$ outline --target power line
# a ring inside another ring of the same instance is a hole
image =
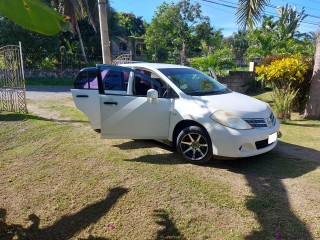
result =
[[[209,0],[200,0],[206,2],[207,2],[218,5],[230,8],[234,9],[238,8],[230,5],[229,5],[221,3],[216,2]],[[224,2],[223,0],[222,2]]]
[[[318,16],[313,15],[309,14],[306,13],[306,15],[310,16],[308,17],[316,18],[320,19],[320,17]],[[267,6],[277,9],[278,7],[274,5],[270,4],[267,4]]]
[[[281,0],[281,1],[293,4],[298,6],[302,6],[304,8],[313,9],[311,10],[319,11],[320,13],[320,10],[315,8],[310,7],[302,5],[303,4],[294,3],[287,0]]]
[[[237,3],[232,2],[224,0],[221,0],[219,1],[227,4],[216,3],[218,2],[207,0],[201,0],[204,1],[209,2],[223,6],[224,5],[231,8],[237,9]],[[313,14],[308,14],[306,13],[309,17],[316,18],[320,19],[320,17],[319,16],[311,15]],[[270,4],[268,4],[266,5],[275,9],[279,8],[278,7],[278,6]],[[299,5],[305,8],[309,8],[311,7],[306,7],[300,4],[295,4],[298,5]],[[320,11],[320,10],[315,9],[315,10]],[[284,1],[288,1],[286,0],[281,0]],[[313,9],[315,8],[310,8]]]
[[[220,0],[220,2],[224,2],[225,3],[220,3],[215,1],[209,0],[202,0],[200,1],[206,2],[217,5],[230,8],[234,9],[238,9],[237,8],[236,6],[228,5],[230,4],[234,4],[236,3],[228,2],[230,1]],[[307,21],[303,20],[305,21],[301,21],[300,23],[303,23],[312,25],[319,26],[319,24],[315,22]],[[272,15],[274,14],[266,11],[264,12],[266,12],[270,15],[268,16],[278,17],[280,16]],[[277,6],[269,4],[267,6],[274,8],[277,8]],[[315,16],[313,17],[319,18],[320,18],[320,17]],[[228,3],[228,4],[224,4],[227,3]],[[310,16],[309,14],[308,16]]]
[[[206,4],[201,4],[204,6],[212,8],[218,10],[228,13],[233,14],[234,16],[235,12],[226,11],[226,10],[219,8],[214,7]],[[195,2],[194,0],[193,2]]]

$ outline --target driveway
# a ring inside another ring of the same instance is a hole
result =
[[[70,88],[72,87],[58,86],[30,86],[26,87],[26,95],[27,99],[38,100],[53,100],[58,99],[71,97],[71,93]]]

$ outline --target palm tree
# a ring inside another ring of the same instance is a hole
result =
[[[53,6],[58,7],[59,11],[66,15],[70,17],[70,21],[73,29],[74,30],[76,31],[79,38],[79,42],[83,57],[84,60],[86,64],[88,63],[87,58],[84,47],[82,38],[81,33],[78,22],[78,19],[84,18],[86,15],[87,5],[87,1],[85,0],[53,0],[52,2]]]
[[[319,33],[317,37],[316,51],[314,61],[313,75],[311,81],[311,85],[310,90],[309,97],[304,114],[304,117],[308,119],[316,119],[320,120],[320,38]]]
[[[98,21],[99,21],[98,16],[98,0],[52,0],[52,4],[57,8],[64,14],[70,17],[70,21],[73,28],[76,31],[79,38],[79,42],[83,57],[85,62],[88,63],[87,58],[84,47],[80,29],[78,22],[78,20],[87,18],[90,24],[96,32],[97,31]],[[107,6],[108,12],[112,10],[109,4],[109,1],[105,1],[107,2]]]
[[[315,56],[313,75],[311,81],[311,88],[310,92],[309,97],[305,111],[304,117],[310,119],[320,119],[320,34],[318,34],[317,39],[316,51]],[[251,28],[259,22],[261,18],[264,8],[269,2],[269,0],[238,0],[238,9],[236,14],[238,23],[242,28],[250,27]]]

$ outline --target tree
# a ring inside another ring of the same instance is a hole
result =
[[[224,45],[232,49],[234,55],[236,59],[242,59],[249,46],[248,40],[247,39],[248,31],[244,30],[239,30],[238,32],[234,33],[233,34],[233,35],[229,37],[224,39]]]
[[[209,17],[208,19],[196,25],[194,30],[195,38],[199,43],[197,43],[201,45],[201,50],[202,48],[203,55],[207,55],[211,53],[215,50],[221,47],[222,41],[223,40],[222,29],[215,30],[210,24]]]
[[[309,97],[304,114],[304,117],[310,119],[316,119],[320,120],[320,39],[319,34],[317,38],[316,50],[314,60],[313,77],[312,75],[311,84]]]
[[[62,7],[62,12],[70,17],[70,21],[74,30],[76,30],[79,40],[79,42],[81,50],[85,63],[87,64],[88,62],[83,42],[79,25],[78,20],[79,19],[83,18],[89,15],[89,17],[91,12],[88,8],[89,5],[88,5],[86,1],[84,2],[80,0],[55,0],[53,5],[57,6],[61,5]],[[91,18],[91,22],[93,23],[93,21]]]
[[[312,119],[320,119],[320,37],[318,34],[317,40],[315,58],[314,65],[313,76],[311,80],[311,88],[308,102],[305,110],[304,117]],[[238,2],[239,4],[237,12],[238,24],[244,28],[248,26],[251,27],[259,21],[265,6],[270,2],[267,0],[258,0],[254,1],[248,0],[239,0]]]
[[[168,57],[171,53],[175,58],[179,59],[181,64],[185,64],[187,52],[186,53],[187,46],[191,46],[192,41],[194,37],[194,29],[196,24],[205,18],[201,14],[200,5],[197,3],[193,5],[189,0],[183,0],[175,4],[163,3],[157,10],[150,24],[147,28],[145,38],[147,49],[150,52],[154,50],[154,60],[159,60],[157,52],[160,50],[167,53]]]
[[[304,10],[303,8],[301,12],[297,12],[296,7],[291,8],[288,4],[284,7],[277,7],[277,10],[279,15],[279,19],[275,22],[276,36],[280,41],[285,41],[291,39],[295,36],[299,36],[299,37],[303,35],[298,33],[297,30],[301,22],[308,15],[304,14]]]
[[[128,36],[133,36],[140,37],[145,34],[145,28],[146,24],[142,18],[143,17],[138,17],[133,14],[134,13],[129,13],[119,12],[121,13],[116,13],[117,24],[118,30],[121,35]]]

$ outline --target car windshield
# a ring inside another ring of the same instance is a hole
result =
[[[204,95],[211,95],[222,94],[232,92],[217,81],[205,74],[192,68],[168,68],[166,69],[159,69],[162,73],[170,79],[180,90],[189,95],[199,96]]]

